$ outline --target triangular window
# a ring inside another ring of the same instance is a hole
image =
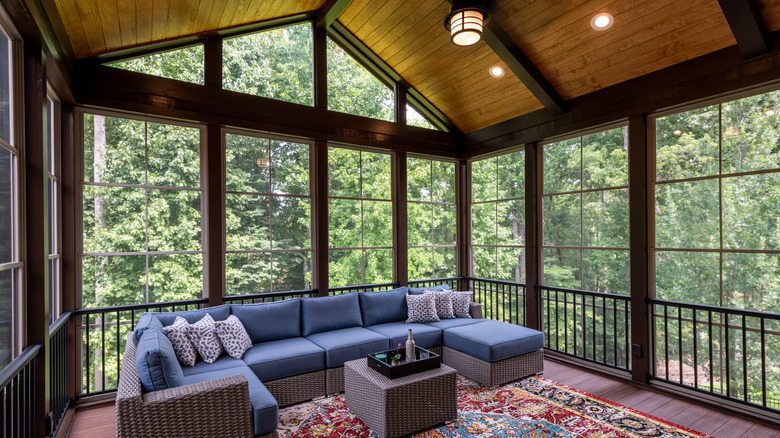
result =
[[[392,88],[381,81],[363,66],[340,46],[328,39],[327,45],[328,69],[328,109],[345,113],[389,121],[394,121],[394,96]]]
[[[135,58],[106,63],[107,66],[181,81],[204,85],[204,49],[202,44],[192,46],[163,52],[159,52]]]

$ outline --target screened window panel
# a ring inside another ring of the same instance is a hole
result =
[[[202,85],[204,84],[204,49],[203,44],[168,51],[155,53],[140,57],[106,63],[107,66],[135,72],[182,81]]]
[[[394,121],[394,97],[392,88],[386,85],[360,64],[353,57],[337,44],[328,38],[327,44],[328,70],[327,74],[328,80],[327,86],[328,94],[328,109],[360,116],[389,121]]]

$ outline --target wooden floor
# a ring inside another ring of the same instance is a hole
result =
[[[651,391],[638,388],[622,382],[591,373],[585,369],[561,364],[545,359],[544,377],[577,389],[621,404],[694,430],[712,435],[717,438],[780,438],[780,430],[772,428],[741,418],[726,414]],[[114,405],[77,411],[68,436],[72,438],[107,438],[115,436],[115,414]]]

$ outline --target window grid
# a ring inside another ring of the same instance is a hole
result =
[[[311,149],[309,144],[298,139],[288,139],[283,137],[267,136],[260,136],[245,132],[232,130],[224,134],[239,137],[243,137],[266,141],[265,149],[268,160],[268,191],[251,191],[229,190],[225,187],[225,194],[248,196],[259,196],[268,197],[269,203],[268,221],[269,225],[269,249],[227,249],[224,254],[231,254],[260,255],[269,254],[269,289],[265,292],[277,292],[276,285],[277,279],[275,273],[275,254],[286,253],[306,253],[311,259],[311,239],[307,248],[284,249],[275,247],[274,231],[274,198],[304,199],[308,200],[311,206],[311,190],[309,186],[308,195],[299,195],[273,192],[273,187],[275,167],[274,153],[271,145],[271,141],[287,141],[296,144],[309,146],[309,161],[311,157]],[[225,292],[226,296],[235,295],[230,292],[230,285],[225,284]],[[312,285],[310,280],[304,285],[303,289],[308,289]],[[263,291],[252,291],[256,293]]]
[[[49,183],[48,191],[49,201],[49,248],[48,252],[49,268],[49,300],[50,304],[49,323],[53,323],[61,313],[61,270],[62,264],[60,242],[61,237],[60,220],[60,183],[59,179],[60,169],[59,144],[59,103],[54,95],[50,94],[47,98],[47,134],[48,170],[47,175]]]

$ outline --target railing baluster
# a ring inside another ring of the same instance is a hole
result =
[[[708,313],[708,334],[709,348],[710,384],[710,392],[714,394],[714,372],[713,351],[714,345],[713,347],[712,320],[712,312],[711,309]]]
[[[697,313],[696,309],[693,309],[693,343],[694,377],[694,387],[697,388],[699,387],[698,378],[698,347],[697,340],[698,336],[697,323]]]
[[[669,341],[668,318],[668,306],[664,305],[664,335],[665,357],[665,368],[666,380],[669,380],[669,349],[668,347]]]
[[[760,320],[760,329],[761,349],[761,353],[762,391],[762,404],[765,408],[767,406],[767,402],[766,375],[766,370],[765,329],[765,318],[761,317]]]
[[[744,397],[744,401],[748,401],[748,390],[747,367],[747,324],[746,315],[742,314],[742,355],[743,361],[742,366]]]
[[[730,367],[730,363],[729,326],[730,321],[728,314],[722,313],[722,317],[725,316],[725,345],[726,367],[726,396],[730,398],[731,388]]]
[[[682,334],[682,308],[678,306],[678,358],[680,377],[680,384],[683,384],[683,378],[684,374],[683,363]]]

